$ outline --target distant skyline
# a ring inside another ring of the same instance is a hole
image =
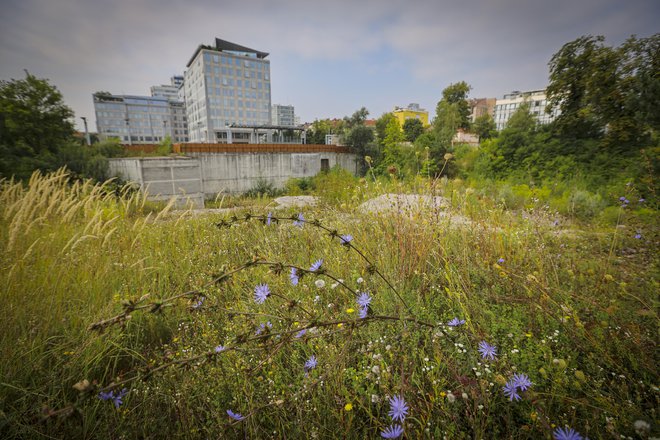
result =
[[[87,117],[92,132],[96,130],[92,93],[103,90],[115,94],[149,95],[151,85],[168,84],[171,76],[184,73],[186,64],[199,44],[213,44],[216,37],[270,53],[273,104],[292,104],[303,122],[349,115],[364,105],[370,112],[370,119],[414,101],[433,114],[444,87],[462,80],[473,86],[469,97],[499,97],[513,90],[543,89],[548,84],[548,61],[564,44],[583,35],[605,35],[607,45],[619,45],[630,36],[647,37],[660,32],[660,3],[656,0],[560,0],[550,1],[522,0],[466,0],[459,3],[442,0],[410,0],[403,2],[375,0],[352,1],[280,0],[190,0],[182,3],[169,0],[129,0],[99,2],[79,0],[3,0],[0,18],[0,80],[24,78],[24,69],[41,78],[46,78],[62,92],[65,103],[75,111],[77,128],[82,130],[81,117]]]

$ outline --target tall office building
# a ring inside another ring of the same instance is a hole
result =
[[[250,127],[265,126],[271,124],[270,61],[266,59],[267,53],[216,38],[214,46],[199,45],[187,65],[183,87],[191,142],[226,142],[239,141],[250,138]],[[235,126],[230,134],[228,129],[230,125]]]
[[[539,124],[546,124],[558,117],[559,111],[555,110],[551,113],[546,113],[547,100],[545,90],[525,91],[527,92],[514,91],[509,94],[505,94],[503,99],[497,99],[494,110],[494,118],[497,130],[501,130],[505,128],[508,121],[512,114],[524,103],[528,103],[530,112]]]
[[[101,139],[118,138],[122,144],[149,144],[161,142],[168,134],[174,143],[188,142],[188,133],[184,103],[176,99],[158,96],[114,95],[102,92],[96,92],[93,96],[97,127]]]
[[[271,124],[278,126],[296,126],[296,119],[295,115],[294,106],[290,105],[273,104],[271,114]]]

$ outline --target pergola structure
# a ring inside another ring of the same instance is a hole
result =
[[[230,124],[223,130],[215,130],[216,142],[230,144],[238,143],[245,144],[288,144],[304,144],[306,140],[306,128],[301,126],[263,125],[250,125]],[[286,132],[298,132],[299,136],[286,136]]]

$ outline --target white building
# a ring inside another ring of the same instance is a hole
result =
[[[529,107],[530,112],[535,118],[539,124],[547,124],[556,118],[558,114],[557,109],[550,114],[546,112],[547,101],[546,97],[545,90],[536,90],[526,92],[514,91],[509,94],[505,94],[503,99],[497,99],[494,111],[494,119],[496,124],[497,130],[501,130],[506,127],[507,122],[513,113],[524,103],[529,103]]]
[[[273,104],[271,108],[271,124],[279,126],[293,126],[297,125],[295,115],[294,106],[290,105]]]
[[[114,95],[102,92],[93,94],[97,128],[100,139],[117,138],[124,144],[151,144],[161,142],[168,134],[175,143],[188,142],[188,133],[184,103],[176,99],[158,96]]]
[[[172,76],[171,79],[171,84],[167,85],[155,85],[150,88],[151,96],[156,97],[164,97],[176,100],[180,99],[179,98],[179,90],[183,84],[183,76]]]
[[[271,122],[270,60],[266,60],[267,53],[216,38],[214,46],[200,45],[195,52],[188,63],[183,86],[191,142],[233,142],[239,142],[249,139],[252,131],[249,127],[268,126]],[[228,129],[229,125],[242,126],[230,133]]]

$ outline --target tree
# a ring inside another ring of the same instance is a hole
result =
[[[470,126],[469,116],[470,118],[470,110],[467,98],[471,87],[466,82],[462,81],[455,84],[451,84],[442,91],[443,98],[440,100],[450,104],[455,104],[455,108],[459,116],[459,124],[458,128],[468,130]]]
[[[645,39],[631,38],[618,48],[605,46],[603,36],[584,36],[566,44],[550,60],[550,83],[547,89],[549,110],[559,109],[560,113],[553,124],[564,138],[579,139],[603,139],[602,147],[613,153],[626,154],[648,142],[652,132],[658,132],[660,120],[657,104],[660,100],[660,79],[657,74],[660,68],[660,33]]]
[[[479,141],[485,140],[493,137],[496,133],[496,124],[490,114],[487,113],[476,118],[472,128],[473,132],[479,137]]]
[[[26,78],[20,80],[0,81],[0,176],[15,175],[20,178],[28,177],[35,168],[49,169],[53,166],[55,153],[64,145],[72,141],[74,130],[71,120],[74,115],[72,110],[64,104],[61,93],[45,79],[39,79],[26,71]]]
[[[331,126],[329,121],[326,119],[324,120],[315,120],[312,124],[310,132],[307,133],[307,139],[308,143],[313,144],[325,144],[325,136],[331,132]]]
[[[424,133],[424,127],[422,121],[418,119],[407,119],[403,125],[403,130],[406,140],[410,142],[414,142],[420,135]]]
[[[378,142],[381,147],[384,147],[384,143],[386,132],[387,127],[393,119],[396,119],[392,113],[383,113],[376,121],[376,137]]]

